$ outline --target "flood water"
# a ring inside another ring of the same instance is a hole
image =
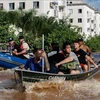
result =
[[[17,84],[16,86],[16,81],[14,79],[14,71],[12,70],[5,70],[0,72],[0,100],[100,100],[100,72],[93,77],[92,79],[79,81],[65,81],[61,79],[54,80],[50,81],[41,82],[31,83],[26,83],[28,82],[23,83],[25,87],[25,91],[23,93],[23,88],[19,85]],[[98,59],[100,62],[100,55]],[[95,59],[97,59],[96,57]]]

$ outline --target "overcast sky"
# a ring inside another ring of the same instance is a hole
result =
[[[100,10],[100,0],[84,0],[94,7]]]

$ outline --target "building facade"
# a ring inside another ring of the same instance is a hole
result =
[[[27,10],[32,9],[36,9],[37,11],[37,15],[46,15],[50,17],[51,16],[52,16],[58,19],[63,19],[64,17],[68,17],[69,22],[73,25],[79,26],[80,28],[80,32],[81,34],[85,33],[87,38],[90,34],[92,36],[96,34],[100,34],[100,12],[98,11],[97,10],[86,3],[85,4],[84,0],[0,0],[0,9],[4,9],[8,11],[15,10],[19,8]]]
[[[67,12],[66,9],[67,11],[66,6],[66,0],[0,0],[0,8],[3,9],[8,10],[6,11],[15,10],[19,8],[27,10],[32,9],[36,9],[37,13],[37,15],[45,14],[49,16],[49,17],[52,16],[56,18],[61,19],[65,16],[66,16]]]

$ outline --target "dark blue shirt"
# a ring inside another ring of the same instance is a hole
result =
[[[40,63],[35,63],[34,60],[34,58],[29,58],[31,59],[28,59],[24,67],[26,69],[26,71],[29,67],[31,71],[38,71],[42,72],[42,59],[38,62]]]

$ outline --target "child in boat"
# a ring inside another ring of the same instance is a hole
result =
[[[80,73],[80,68],[78,59],[74,52],[71,51],[71,47],[69,43],[65,42],[63,45],[63,51],[61,53],[64,57],[65,59],[61,61],[58,63],[56,63],[56,66],[59,70],[58,74],[76,74]],[[61,65],[61,66],[60,67],[60,65]]]
[[[88,55],[84,50],[80,49],[80,46],[78,41],[74,41],[74,52],[77,56],[79,60],[80,64],[82,68],[85,72],[88,71],[88,67],[86,59],[96,67],[94,68],[98,68],[98,67],[91,58],[91,57],[88,56]]]
[[[44,58],[45,64],[46,68],[45,66],[46,71],[49,71],[50,69],[47,57],[45,51],[41,50],[42,49],[35,48],[33,51],[34,57],[33,58],[29,58],[26,63],[24,67],[27,71],[28,67],[31,71],[37,71],[42,72],[42,58]]]

